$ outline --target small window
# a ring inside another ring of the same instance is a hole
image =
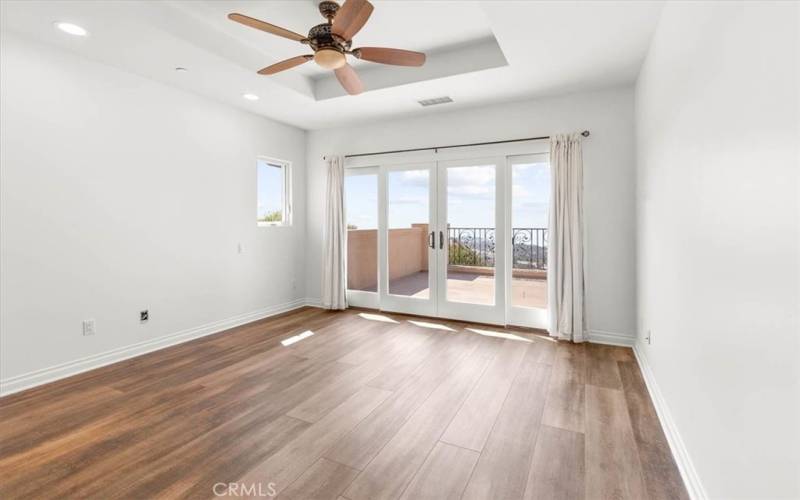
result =
[[[290,181],[290,163],[272,159],[260,158],[257,163],[257,225],[262,226],[286,226],[291,224]]]

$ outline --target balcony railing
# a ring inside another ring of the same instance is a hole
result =
[[[493,267],[495,263],[495,228],[485,227],[448,227],[449,265],[456,265]],[[547,240],[548,232],[547,228],[512,228],[512,245],[513,269],[547,270]]]
[[[547,270],[547,264],[548,228],[512,228],[512,244],[513,268],[520,269],[526,269]]]

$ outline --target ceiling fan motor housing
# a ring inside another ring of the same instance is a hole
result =
[[[337,2],[326,0],[320,2],[318,7],[321,14],[330,22],[335,16],[340,7]]]
[[[329,48],[343,52],[349,51],[350,46],[350,42],[343,39],[332,32],[331,28],[331,24],[324,23],[312,27],[308,34],[308,43],[315,51],[324,48]]]
[[[346,64],[345,54],[349,49],[349,43],[332,33],[330,24],[320,24],[310,29],[308,36],[308,42],[315,52],[314,57],[315,62],[325,69],[338,69]]]

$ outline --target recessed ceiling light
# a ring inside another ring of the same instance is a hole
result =
[[[255,101],[259,99],[259,96],[250,93],[246,93],[241,96],[245,99],[253,101]]]
[[[65,22],[57,22],[54,23],[57,28],[66,33],[77,36],[87,36],[88,32],[85,28],[71,23]]]

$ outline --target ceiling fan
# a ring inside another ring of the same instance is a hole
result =
[[[319,3],[319,11],[328,22],[312,27],[307,37],[284,28],[238,13],[229,13],[228,18],[241,24],[308,45],[313,49],[314,54],[301,55],[267,66],[257,72],[263,75],[271,75],[300,65],[313,59],[317,64],[326,69],[333,69],[338,80],[349,94],[356,95],[363,92],[363,85],[355,70],[347,63],[346,54],[368,61],[392,65],[407,66],[422,66],[426,58],[425,53],[399,49],[376,47],[363,47],[351,49],[352,39],[365,24],[369,18],[374,8],[368,0],[348,0],[340,7],[337,2],[325,0]]]

